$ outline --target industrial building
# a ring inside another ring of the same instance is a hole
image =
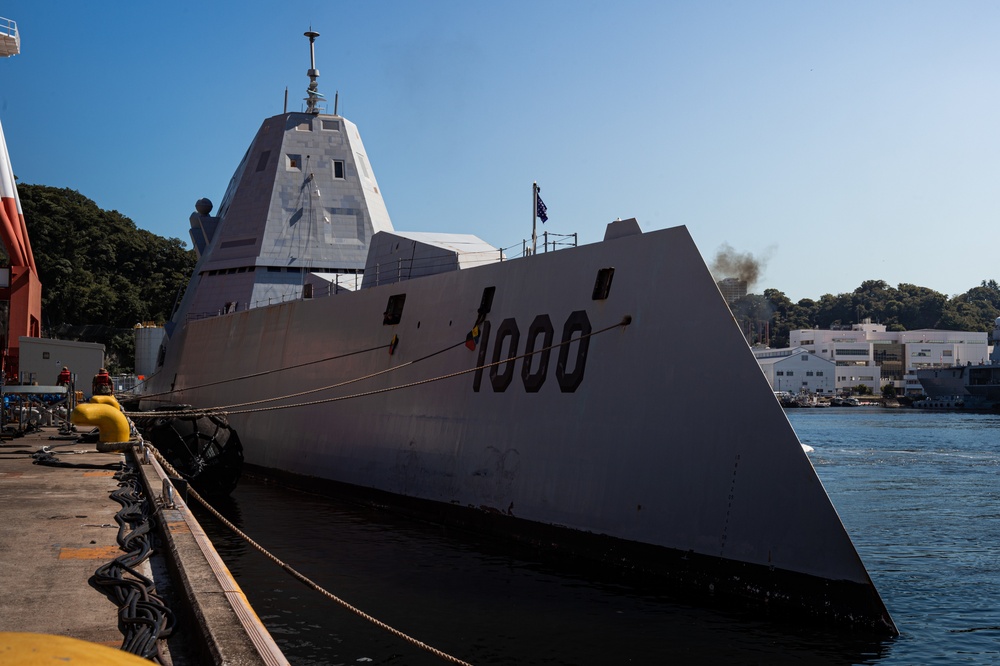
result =
[[[869,318],[859,324],[826,330],[814,329],[802,329],[789,331],[789,348],[782,350],[759,350],[755,352],[763,369],[768,359],[778,357],[776,352],[784,352],[788,357],[801,350],[833,364],[835,369],[835,393],[844,393],[861,384],[867,386],[875,394],[879,394],[885,385],[891,383],[899,395],[918,395],[924,393],[915,374],[915,370],[960,365],[976,365],[988,362],[989,354],[988,334],[984,332],[952,331],[925,329],[910,331],[887,331],[885,325],[872,323]],[[777,387],[776,381],[780,377],[774,374],[768,376],[775,390],[790,390]],[[787,383],[787,376],[781,377]]]

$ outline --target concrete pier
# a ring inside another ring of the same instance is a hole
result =
[[[0,632],[31,632],[66,636],[118,648],[124,639],[118,628],[118,607],[87,582],[98,567],[123,554],[116,541],[118,526],[113,517],[122,507],[109,496],[119,485],[113,475],[126,456],[141,463],[137,450],[123,453],[97,453],[95,446],[58,438],[56,428],[44,428],[39,432],[0,442],[0,591]],[[153,580],[178,620],[174,635],[163,643],[163,650],[172,664],[283,664],[287,663],[177,492],[173,494],[173,502],[165,505],[160,496],[165,475],[152,458],[138,467],[146,482],[147,498],[155,498],[158,546],[142,572]],[[61,462],[78,466],[56,467],[34,464],[31,455],[44,446],[50,446]]]

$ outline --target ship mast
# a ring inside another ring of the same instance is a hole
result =
[[[320,74],[318,70],[315,66],[315,53],[314,46],[315,38],[319,36],[319,33],[311,30],[304,32],[304,36],[309,37],[310,49],[310,67],[307,74],[310,79],[310,83],[307,89],[307,96],[305,100],[307,104],[306,112],[310,114],[316,115],[320,114],[319,103],[325,101],[324,97],[318,90],[318,85],[317,80]]]

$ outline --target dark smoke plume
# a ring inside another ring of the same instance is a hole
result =
[[[735,278],[746,282],[748,288],[752,288],[759,279],[766,265],[765,260],[755,258],[749,253],[739,253],[727,244],[723,244],[719,249],[713,261],[710,269],[717,280],[728,278]]]

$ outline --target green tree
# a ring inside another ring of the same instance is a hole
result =
[[[106,347],[110,369],[124,370],[133,367],[132,328],[139,322],[163,323],[169,318],[177,294],[188,282],[196,260],[195,252],[185,249],[180,239],[166,239],[136,227],[134,222],[117,211],[102,210],[90,199],[71,189],[19,184],[18,191],[42,287],[43,329],[62,338],[104,343]]]
[[[964,294],[958,295],[948,302],[942,314],[943,328],[951,328],[958,326],[955,330],[983,331],[992,334],[995,320],[1000,314],[1000,286],[993,280],[982,282],[980,286],[972,288]]]
[[[746,338],[751,345],[766,343],[766,339],[773,317],[773,308],[771,303],[766,297],[753,294],[748,294],[733,302],[730,306],[732,312]]]

